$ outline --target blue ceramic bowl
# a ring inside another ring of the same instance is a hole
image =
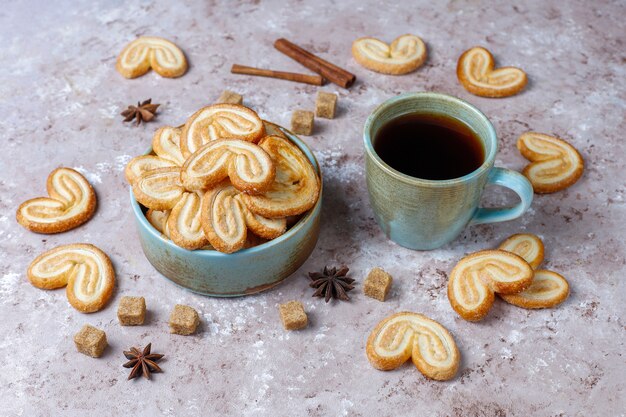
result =
[[[189,251],[178,246],[163,236],[146,219],[143,206],[139,205],[130,189],[130,200],[144,253],[150,263],[162,274],[175,283],[192,291],[209,296],[226,297],[242,296],[256,293],[272,288],[294,273],[310,256],[318,240],[322,199],[322,192],[314,207],[306,213],[282,236],[257,246],[229,254],[208,250],[199,250]],[[282,129],[285,134],[302,150],[313,165],[321,180],[321,172],[317,160],[306,144],[290,132]]]

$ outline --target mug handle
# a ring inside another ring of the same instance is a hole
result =
[[[508,169],[495,167],[490,171],[486,185],[499,185],[511,189],[519,196],[521,201],[513,207],[508,208],[478,208],[469,224],[473,225],[506,221],[516,219],[526,212],[530,206],[533,199],[534,192],[532,186],[525,176],[519,173]]]

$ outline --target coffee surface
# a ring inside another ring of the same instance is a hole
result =
[[[430,180],[441,180],[457,178],[472,172],[481,166],[484,161],[484,151],[482,143],[478,136],[467,124],[453,117],[432,114],[412,113],[397,118],[383,125],[377,133],[374,142],[374,149],[381,159],[393,168],[407,175],[418,178]]]

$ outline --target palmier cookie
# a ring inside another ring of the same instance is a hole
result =
[[[377,72],[396,75],[405,74],[413,71],[420,67],[425,61],[427,57],[426,45],[418,36],[407,34],[397,38],[389,45],[377,39],[366,37],[358,39],[352,43],[352,53],[356,61],[364,67]]]
[[[271,158],[264,149],[253,143],[237,139],[220,139],[208,143],[200,148],[189,157],[184,164],[181,171],[181,179],[185,188],[191,191],[205,190],[214,187],[228,177],[233,186],[239,190],[252,194],[258,194],[268,190],[275,178],[275,165]]]
[[[521,292],[516,294],[498,294],[505,301],[516,306],[528,309],[537,309],[554,307],[566,300],[569,294],[569,285],[566,279],[558,273],[547,270],[537,270],[534,274],[534,278],[532,283],[528,288]]]
[[[185,192],[173,208],[167,219],[167,228],[170,238],[176,245],[189,250],[199,249],[207,245],[208,241],[201,226],[201,194],[193,192]]]
[[[49,197],[40,197],[28,200],[21,204],[17,210],[16,217],[19,224],[34,232],[49,234],[63,232],[75,228],[89,220],[95,214],[97,199],[94,190],[85,177],[75,170],[68,168],[58,168],[51,172],[47,180],[47,190]]]
[[[42,254],[32,261],[27,272],[28,279],[34,286],[44,289],[53,289],[62,287],[67,285],[66,292],[69,301],[72,306],[83,313],[89,313],[101,310],[111,297],[115,283],[115,274],[110,260],[106,254],[98,248],[90,244],[71,244],[57,247]]]
[[[240,192],[228,183],[224,183],[207,191],[202,200],[201,222],[205,235],[213,247],[220,252],[231,253],[243,248],[245,244],[248,230],[260,237],[267,239],[273,239],[283,234],[286,230],[286,219],[266,219],[249,211],[240,199]]]
[[[494,70],[495,65],[493,57],[487,49],[480,47],[473,47],[462,54],[458,61],[457,68],[457,76],[460,82],[466,90],[473,94],[484,97],[500,98],[514,95],[521,91],[527,84],[527,77],[524,71],[515,67],[502,67]]]
[[[151,225],[160,233],[164,235],[169,238],[170,237],[169,230],[167,226],[167,221],[169,217],[171,210],[158,210],[148,209],[145,214],[146,218]]]
[[[580,154],[575,148],[565,141],[555,137],[535,132],[528,132],[523,134],[518,138],[517,147],[523,156],[531,162],[522,172],[532,184],[535,193],[550,193],[562,190],[574,184],[582,176],[584,169],[584,162]]]
[[[137,201],[141,204],[150,209],[159,210],[169,210],[173,208],[185,191],[180,180],[180,167],[165,167],[150,170],[145,172],[136,180],[132,186],[133,193]]]
[[[459,261],[450,274],[447,293],[452,308],[464,319],[470,321],[478,321],[484,318],[494,303],[494,292],[505,294],[513,294],[518,293],[529,287],[533,279],[533,271],[531,267],[524,259],[517,255],[509,252],[498,250],[485,250],[467,256]]]
[[[437,322],[420,314],[409,312],[401,312],[392,315],[381,321],[374,329],[367,340],[366,351],[368,359],[375,368],[381,370],[391,370],[397,368],[410,358],[419,371],[427,377],[436,380],[449,380],[456,375],[460,361],[460,354],[453,338],[447,329]]]
[[[135,78],[145,74],[151,68],[160,75],[164,77],[173,78],[181,76],[185,73],[188,67],[185,56],[181,49],[172,42],[160,37],[154,37],[142,36],[128,44],[122,51],[117,59],[116,68],[120,74],[127,78]]]
[[[128,183],[132,186],[141,176],[141,175],[149,171],[159,168],[164,168],[175,167],[176,163],[158,156],[152,155],[142,155],[131,159],[125,167],[125,177]]]
[[[252,211],[267,218],[274,218],[291,216],[301,214],[314,206],[319,196],[320,188],[320,181],[311,163],[302,151],[289,140],[278,136],[267,136],[259,142],[259,146],[267,152],[275,163],[276,169],[275,179],[267,191],[259,195],[251,195],[243,194],[242,198],[247,207]]]
[[[540,265],[544,258],[544,245],[540,238],[532,234],[514,234],[501,243],[498,249],[514,253],[522,257],[534,270]]]
[[[182,166],[185,160],[180,149],[180,136],[182,131],[182,127],[175,127],[165,126],[158,129],[153,136],[152,147],[155,154],[161,158],[170,161],[175,165]]]
[[[263,124],[265,131],[265,135],[268,136],[279,136],[285,139],[287,139],[288,138],[283,131],[282,131],[280,126],[274,123],[270,122],[266,120],[263,120]]]
[[[209,142],[219,139],[229,139],[234,138],[256,143],[265,135],[264,123],[254,111],[242,105],[228,104],[216,104],[200,109],[189,118],[182,129],[181,135],[180,146],[183,156],[187,157]]]

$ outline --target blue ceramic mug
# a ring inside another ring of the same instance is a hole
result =
[[[437,93],[422,92],[402,94],[381,104],[367,119],[364,129],[364,137],[367,183],[370,201],[377,222],[389,238],[404,247],[420,250],[431,250],[451,242],[469,225],[507,221],[520,217],[530,206],[533,198],[533,189],[528,180],[517,172],[493,166],[497,150],[497,138],[494,128],[485,115],[472,105],[457,98]],[[461,120],[475,132],[483,145],[485,158],[483,164],[471,173],[458,178],[443,180],[429,180],[412,177],[392,168],[379,157],[374,148],[377,133],[383,125],[396,118],[411,113],[423,113],[448,116]],[[492,184],[507,187],[516,192],[521,201],[513,207],[501,208],[479,208],[480,198],[486,185]]]

